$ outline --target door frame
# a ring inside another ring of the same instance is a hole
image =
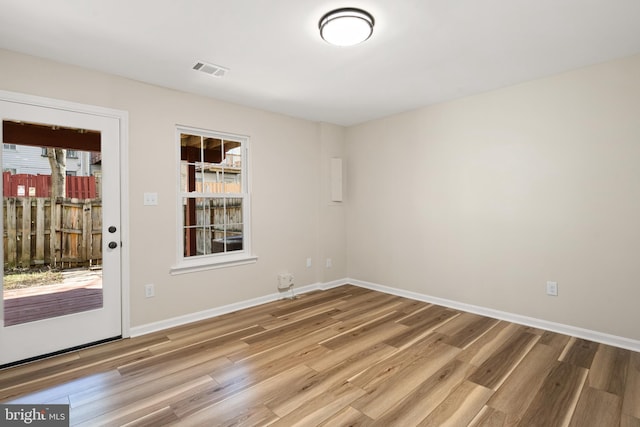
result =
[[[122,338],[130,337],[130,269],[129,218],[128,202],[129,198],[128,135],[128,112],[126,111],[38,96],[8,91],[0,90],[0,100],[10,102],[67,111],[77,113],[106,117],[118,120],[119,124],[120,156],[119,160],[120,164],[120,229],[121,245],[120,249],[121,259],[121,274],[120,278],[121,294],[121,318]]]

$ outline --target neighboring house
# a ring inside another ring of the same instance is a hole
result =
[[[51,175],[51,170],[45,149],[41,147],[11,144],[3,144],[2,163],[3,171],[8,171],[15,174]],[[93,171],[90,152],[78,151],[69,149],[67,152],[67,175],[74,176],[90,176]]]

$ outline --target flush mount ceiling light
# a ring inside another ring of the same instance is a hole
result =
[[[321,37],[326,41],[331,44],[339,46],[350,46],[358,44],[368,39],[372,34],[374,23],[374,19],[372,15],[363,10],[355,8],[341,8],[329,12],[322,17],[319,22],[319,26]]]

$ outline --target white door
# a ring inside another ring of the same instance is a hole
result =
[[[50,177],[30,170],[41,160],[34,154],[20,156],[19,149],[25,153],[40,150],[40,157],[47,159],[48,148],[39,146],[38,137],[27,136],[23,147],[19,136],[9,141],[3,136],[2,154],[4,194],[2,211],[4,244],[0,246],[0,262],[5,268],[10,264],[17,269],[57,270],[57,279],[38,287],[0,292],[0,366],[122,336],[122,323],[120,171],[121,121],[117,116],[101,113],[109,110],[0,91],[0,119],[3,125],[0,135],[20,134],[20,126],[56,136],[50,132],[77,132],[79,136],[89,133],[99,138],[90,151],[83,150],[82,140],[66,147],[66,138],[41,143],[61,146],[67,157],[63,171],[70,175],[85,175],[80,178],[73,177],[73,182],[98,181],[98,189],[81,200],[77,194],[65,193],[56,201],[38,194],[41,190],[37,185],[18,181],[35,176],[53,179],[53,164]],[[97,305],[83,305],[87,295],[98,295]],[[79,308],[60,312],[60,308],[75,304],[79,301]],[[4,268],[3,282],[9,282],[8,270]],[[58,299],[57,308],[48,305],[52,299]],[[19,168],[31,172],[19,174]],[[67,181],[67,191],[72,189]],[[62,182],[71,180],[69,176]]]

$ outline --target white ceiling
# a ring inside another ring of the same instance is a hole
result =
[[[145,82],[316,121],[350,125],[423,106],[457,98],[625,56],[640,53],[640,0],[625,0],[235,0],[0,0],[0,47],[136,79]],[[343,48],[330,46],[319,38],[317,23],[325,11],[345,6],[364,8],[376,18],[373,37],[359,46]],[[191,70],[196,61],[205,61],[231,68],[225,77],[219,79]]]

